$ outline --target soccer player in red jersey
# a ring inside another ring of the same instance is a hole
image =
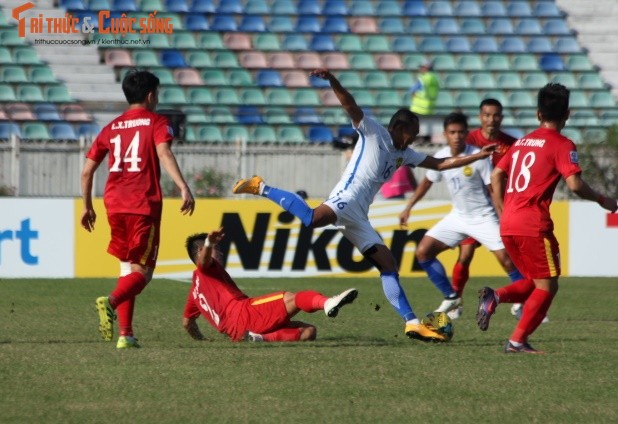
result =
[[[525,278],[496,290],[486,287],[480,289],[477,319],[480,330],[487,330],[490,318],[499,303],[524,303],[522,316],[505,347],[505,353],[542,353],[528,344],[528,338],[542,322],[558,289],[558,279],[561,272],[559,257],[559,246],[553,231],[553,224],[549,210],[556,187],[561,178],[565,180],[567,187],[581,198],[598,202],[600,206],[612,212],[618,208],[616,199],[607,198],[590,187],[582,178],[575,143],[560,134],[569,116],[569,90],[560,84],[551,83],[539,90],[537,104],[537,115],[540,122],[539,128],[515,142],[509,152],[500,161],[492,174],[493,200],[501,219],[501,233],[505,246],[513,261]]]
[[[218,331],[227,335],[234,341],[244,340],[273,342],[280,341],[298,341],[315,340],[317,333],[315,326],[302,322],[289,320],[301,310],[310,313],[322,310],[330,317],[335,317],[341,307],[354,301],[358,293],[356,289],[349,289],[336,296],[329,298],[315,291],[303,291],[296,293],[282,291],[251,298],[240,290],[220,262],[216,246],[224,237],[223,228],[208,233],[195,234],[187,238],[186,247],[190,258],[196,265],[183,316],[183,326],[192,338],[199,340],[204,338],[197,324],[197,318],[201,315]]]
[[[139,347],[133,335],[132,322],[135,298],[151,280],[156,263],[158,251],[162,208],[162,194],[160,185],[161,163],[180,190],[182,199],[181,213],[192,215],[196,203],[170,148],[173,137],[173,132],[166,118],[153,112],[158,104],[159,79],[148,71],[131,71],[123,79],[122,88],[129,105],[128,110],[104,127],[91,146],[81,176],[81,184],[84,207],[80,224],[89,232],[95,229],[96,215],[92,203],[92,185],[95,171],[108,153],[108,177],[104,192],[104,202],[111,231],[111,238],[107,251],[121,261],[121,272],[115,290],[108,296],[97,298],[96,304],[100,320],[100,332],[105,341],[113,340],[113,321],[117,310],[120,332],[117,348]]]
[[[501,131],[501,125],[503,118],[503,106],[498,100],[491,98],[486,98],[480,103],[479,110],[479,119],[481,124],[480,128],[469,132],[466,139],[466,143],[480,148],[486,145],[496,143],[497,146],[491,157],[493,166],[496,166],[499,161],[506,153],[515,141],[515,138]],[[459,246],[459,255],[452,272],[452,284],[454,291],[461,296],[465,286],[469,278],[469,267],[474,255],[475,249],[481,245],[473,238],[469,237],[462,241]],[[451,317],[457,317],[462,312],[460,310],[449,313]]]

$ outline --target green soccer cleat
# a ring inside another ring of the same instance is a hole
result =
[[[260,195],[261,187],[264,183],[263,179],[258,176],[252,176],[254,177],[239,180],[235,185],[231,191],[235,194],[247,194]]]
[[[141,346],[136,342],[138,341],[135,337],[131,336],[120,336],[117,343],[117,349],[136,348],[140,348]]]
[[[109,300],[107,296],[103,296],[96,299],[95,303],[99,316],[100,321],[99,330],[103,340],[108,342],[113,340],[113,322],[116,317],[114,311],[110,305]]]

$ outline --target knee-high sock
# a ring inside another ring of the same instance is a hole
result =
[[[521,279],[494,291],[500,300],[500,303],[522,303],[526,301],[535,289],[534,282],[530,279]]]
[[[115,289],[111,294],[109,300],[112,308],[116,309],[118,305],[131,298],[135,297],[144,289],[147,284],[145,276],[138,272],[133,272],[125,276],[119,278]]]
[[[390,272],[388,273],[381,273],[381,277],[384,294],[395,310],[406,322],[416,318],[416,316],[413,311],[400,284],[398,272]]]
[[[262,196],[266,197],[279,205],[285,210],[289,212],[301,220],[302,223],[306,226],[310,226],[313,218],[313,209],[307,205],[307,203],[299,196],[295,193],[268,186],[264,186]]]
[[[120,334],[122,336],[133,336],[132,321],[135,302],[135,296],[119,304],[116,309],[118,319]]]
[[[447,277],[446,272],[443,266],[440,261],[435,258],[424,262],[419,261],[419,265],[425,270],[429,278],[432,282],[442,293],[445,298],[454,297],[456,293]]]
[[[465,286],[469,278],[469,265],[466,265],[459,262],[456,262],[453,269],[452,280],[452,286],[456,293],[461,297]]]
[[[269,342],[295,341],[299,341],[302,332],[302,328],[295,328],[287,327],[268,333],[262,334],[264,341]]]
[[[320,293],[313,291],[301,291],[296,293],[295,298],[295,302],[297,307],[303,311],[311,313],[320,310],[324,309],[324,303],[328,298]]]
[[[524,304],[522,315],[517,326],[511,336],[510,340],[517,342],[526,342],[529,335],[533,333],[545,317],[552,302],[554,296],[548,291],[536,288],[528,298]]]

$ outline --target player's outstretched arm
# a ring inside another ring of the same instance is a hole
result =
[[[483,147],[479,152],[466,156],[459,157],[437,158],[428,155],[425,160],[417,166],[442,171],[467,165],[481,159],[489,157],[497,147],[497,144],[489,144]]]
[[[593,189],[581,178],[581,174],[575,174],[570,176],[565,180],[568,188],[580,197],[580,198],[597,202],[603,208],[612,212],[616,212],[618,209],[618,204],[616,199],[606,197]]]
[[[183,327],[191,337],[195,340],[204,340],[205,338],[201,332],[197,323],[197,318],[195,317],[188,318],[183,316]]]
[[[432,186],[434,183],[425,177],[423,179],[408,201],[404,209],[401,213],[399,217],[400,225],[402,227],[407,227],[407,222],[409,218],[410,213],[415,204],[422,199]]]
[[[357,105],[353,96],[342,86],[338,80],[328,69],[322,68],[318,68],[310,73],[311,76],[315,76],[322,79],[328,80],[332,89],[346,112],[351,119],[354,125],[357,126],[361,121],[364,115],[363,110]]]
[[[175,157],[170,148],[169,143],[161,143],[156,146],[158,156],[162,165],[168,174],[172,179],[181,192],[181,197],[183,202],[181,206],[181,213],[184,215],[188,214],[192,216],[195,206],[195,201],[188,185],[184,179],[178,165]]]
[[[81,187],[83,203],[83,212],[81,218],[81,226],[89,232],[94,231],[94,225],[96,221],[96,214],[93,207],[92,200],[92,190],[94,174],[100,163],[94,161],[88,158],[81,173]]]
[[[223,226],[217,230],[214,230],[209,233],[206,239],[203,247],[199,250],[197,258],[196,264],[199,269],[204,270],[209,267],[213,259],[213,255],[216,244],[220,242],[225,236]]]

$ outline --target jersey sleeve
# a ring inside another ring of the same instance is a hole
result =
[[[156,145],[163,143],[171,143],[173,139],[174,135],[173,130],[167,118],[158,114],[155,119],[155,123],[153,131],[154,140]]]
[[[564,179],[581,172],[581,169],[579,165],[578,153],[575,144],[569,140],[561,145],[558,150],[556,158],[556,167]]]
[[[186,303],[183,315],[184,318],[197,318],[200,314],[199,308],[198,308],[192,295],[193,285],[192,285],[187,297]]]
[[[104,159],[108,151],[107,145],[104,141],[107,133],[104,129],[95,139],[89,150],[86,155],[87,158],[99,163]]]

